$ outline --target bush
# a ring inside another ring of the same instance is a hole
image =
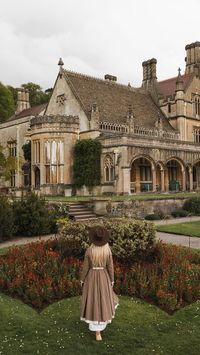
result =
[[[45,201],[44,199],[41,199],[36,195],[32,193],[25,198],[23,198],[19,201],[15,201],[13,205],[14,211],[14,222],[16,229],[16,235],[25,236],[41,235],[51,233],[52,223],[51,216],[48,212]]]
[[[183,217],[187,217],[188,216],[188,212],[186,210],[182,209],[178,209],[174,211],[172,211],[171,215],[175,218]]]
[[[102,225],[111,232],[111,236],[109,243],[112,249],[114,259],[124,263],[130,263],[134,261],[151,255],[153,251],[155,239],[155,230],[153,225],[145,221],[119,220],[102,220],[97,222],[88,222],[84,223],[67,221],[67,222],[60,223],[59,233],[64,237],[66,243],[65,250],[66,255],[75,255],[80,258],[84,255],[86,249],[89,245],[88,234],[89,228],[92,226]]]
[[[0,197],[0,242],[7,240],[11,238],[14,232],[14,223],[13,212],[13,208],[7,197],[1,196]]]
[[[200,197],[192,197],[185,201],[184,206],[183,204],[183,209],[194,215],[200,215]]]
[[[58,229],[58,225],[57,223],[58,219],[65,218],[67,218],[69,213],[69,207],[67,204],[59,203],[47,203],[46,206],[49,216],[50,224],[50,232],[53,233],[57,233]]]
[[[156,214],[152,213],[154,214],[149,214],[145,216],[145,220],[160,220],[161,219],[160,215]]]

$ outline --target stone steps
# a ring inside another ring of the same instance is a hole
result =
[[[70,219],[77,221],[78,221],[97,220],[98,218],[90,209],[83,204],[77,203],[70,203],[69,206],[69,213]]]

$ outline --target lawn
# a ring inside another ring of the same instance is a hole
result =
[[[162,232],[166,232],[168,233],[179,234],[194,237],[200,237],[200,221],[193,221],[195,222],[190,222],[174,224],[169,224],[156,226],[156,230]]]
[[[97,196],[47,196],[44,198],[48,201],[72,202],[85,201],[96,200],[96,199],[100,200],[104,200],[107,199],[113,201],[119,201],[146,200],[163,199],[176,198],[180,198],[180,199],[200,196],[200,194],[198,193],[181,192],[177,193],[163,193],[145,193],[129,195],[127,195],[101,196],[103,195]]]
[[[138,299],[124,297],[120,297],[120,305],[116,313],[116,317],[103,334],[103,341],[97,344],[94,338],[94,334],[88,331],[87,325],[83,322],[79,322],[79,297],[69,299],[65,299],[51,305],[39,314],[34,310],[20,301],[11,298],[0,293],[0,314],[1,318],[0,341],[0,355],[40,354],[45,355],[65,355],[63,354],[74,355],[107,354],[124,355],[171,354],[181,355],[185,353],[189,355],[198,355],[200,346],[200,334],[199,330],[200,326],[200,301],[199,301],[177,312],[172,317],[158,308]]]

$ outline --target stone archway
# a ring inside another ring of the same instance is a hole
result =
[[[156,189],[156,180],[155,176],[156,172],[155,169],[155,165],[150,158],[142,156],[136,158],[132,161],[130,173],[130,181],[131,193],[135,193],[146,192],[155,191]]]
[[[167,161],[165,175],[165,187],[166,191],[172,191],[176,192],[181,191],[185,191],[186,189],[186,183],[185,168],[183,164],[178,159],[172,158]]]

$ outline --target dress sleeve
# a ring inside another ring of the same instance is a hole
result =
[[[112,283],[114,283],[114,271],[113,262],[112,255],[111,253],[108,259],[107,264],[108,265],[106,265],[109,276]]]
[[[88,249],[85,254],[83,265],[80,277],[80,281],[83,282],[84,282],[88,272],[90,268],[89,260],[88,251]]]

